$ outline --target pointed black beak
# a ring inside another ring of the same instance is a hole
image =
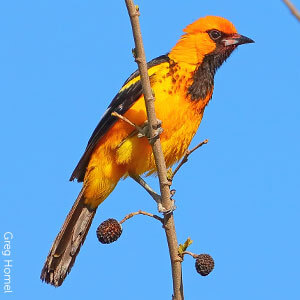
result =
[[[222,40],[225,46],[235,45],[237,46],[243,44],[249,43],[253,43],[255,42],[251,39],[245,36],[238,34],[234,34],[226,37]]]

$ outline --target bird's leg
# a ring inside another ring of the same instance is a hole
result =
[[[149,126],[148,121],[145,121],[141,129],[137,135],[139,138],[146,137],[147,137],[150,143],[151,144],[155,143],[154,142],[159,136],[163,131],[163,129],[161,126],[162,122],[161,120],[157,120],[157,123],[154,129],[155,130],[155,134],[151,139],[150,136],[150,130]]]
[[[174,205],[174,201],[172,198],[173,203],[172,208],[167,210],[167,209],[164,208],[162,204],[161,196],[154,191],[140,176],[131,174],[129,176],[145,189],[156,202],[157,203],[158,211],[161,213],[167,214],[173,212],[176,208],[175,203]]]
[[[156,202],[159,208],[159,205],[161,205],[161,196],[154,191],[140,176],[131,174],[130,173],[130,177],[134,180],[145,189]]]

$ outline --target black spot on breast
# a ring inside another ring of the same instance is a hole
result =
[[[222,64],[230,55],[234,49],[232,48],[224,49],[220,49],[218,46],[215,51],[205,56],[201,64],[197,68],[194,73],[193,78],[193,82],[188,88],[188,96],[189,94],[192,100],[204,100],[207,96],[212,90],[214,85],[214,77],[217,70]]]

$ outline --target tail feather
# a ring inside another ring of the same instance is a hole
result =
[[[40,276],[41,280],[57,287],[61,285],[71,269],[80,250],[81,246],[84,242],[96,212],[96,209],[91,209],[84,204],[83,190],[81,190],[80,194],[79,194],[64,223],[51,248],[45,263]]]

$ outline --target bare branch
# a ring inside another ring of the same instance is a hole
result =
[[[111,115],[116,117],[122,120],[130,125],[135,128],[137,132],[143,133],[143,129],[137,125],[133,123],[128,119],[124,116],[119,114],[120,113],[114,112],[112,112]]]
[[[150,83],[142,39],[139,22],[139,10],[137,6],[135,6],[132,0],[125,0],[131,22],[136,49],[135,51],[136,61],[138,65],[140,74],[149,125],[150,140],[157,170],[160,186],[163,207],[167,210],[171,209],[173,205],[170,195],[170,184],[167,178],[167,171],[159,136],[159,123],[156,117],[154,103],[154,99]],[[164,227],[167,239],[169,250],[172,269],[173,287],[173,300],[183,300],[182,270],[180,261],[178,261],[178,245],[174,221],[173,213],[164,215]]]
[[[192,149],[191,150],[187,150],[184,156],[174,171],[169,179],[171,181],[172,181],[174,177],[181,167],[188,161],[188,157],[196,150],[202,146],[208,143],[208,138],[200,143]]]
[[[164,219],[156,215],[140,210],[136,212],[133,212],[125,216],[119,223],[121,224],[128,220],[129,219],[137,215],[143,215],[151,217],[159,221],[163,224],[164,220]]]
[[[189,251],[184,251],[182,254],[183,259],[184,257],[184,255],[189,255],[196,259],[200,256],[197,254],[195,254]]]
[[[129,14],[133,31],[134,38],[136,47],[135,53],[137,54],[135,59],[138,65],[139,70],[142,84],[149,125],[150,140],[153,139],[152,147],[156,165],[159,179],[161,187],[161,191],[163,204],[166,209],[170,209],[172,205],[169,200],[170,198],[169,185],[166,174],[166,167],[159,138],[154,139],[157,135],[157,127],[159,122],[157,121],[154,104],[154,96],[153,96],[149,78],[144,49],[142,39],[139,22],[139,12],[134,4],[132,0],[125,0]]]
[[[298,19],[299,22],[300,20],[300,13],[297,9],[293,4],[291,1],[287,0],[283,0],[283,1],[290,10],[293,15]]]

